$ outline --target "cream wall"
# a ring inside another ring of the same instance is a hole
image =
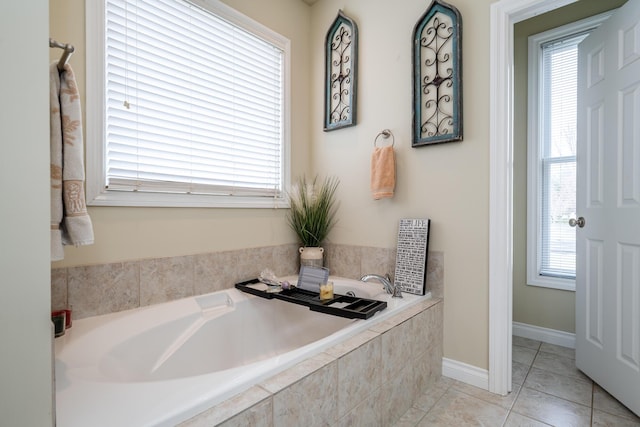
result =
[[[112,207],[88,207],[94,225],[95,245],[78,248],[65,247],[65,260],[52,264],[52,268],[105,263],[128,260],[175,256],[210,252],[214,251],[266,246],[296,242],[295,237],[286,224],[284,209],[136,208]],[[294,176],[304,173],[310,166],[309,95],[310,72],[309,39],[310,7],[299,0],[273,0],[256,2],[251,0],[224,0],[227,4],[290,39],[292,50],[291,66],[292,76],[291,152]],[[50,36],[61,42],[71,43],[77,48],[70,62],[75,72],[84,102],[85,84],[85,0],[51,0],[50,20]],[[58,59],[59,52],[51,51],[51,59]]]
[[[339,176],[341,183],[338,194],[341,201],[339,223],[329,237],[334,243],[395,248],[398,219],[409,217],[431,217],[430,249],[444,252],[445,279],[444,356],[486,369],[488,365],[488,284],[489,120],[489,22],[490,0],[458,0],[454,3],[463,18],[463,57],[464,141],[418,148],[411,148],[411,63],[412,29],[430,3],[422,0],[323,0],[313,5],[311,22],[312,84],[311,127],[313,144],[312,157],[314,170]],[[324,85],[324,41],[327,30],[340,9],[357,23],[359,31],[358,126],[325,133],[322,129]],[[370,160],[374,139],[383,128],[389,128],[394,133],[397,162],[397,185],[393,199],[374,201],[369,192]]]
[[[0,156],[0,193],[2,197],[0,219],[0,287],[3,293],[0,302],[0,426],[52,426],[52,326],[50,317],[49,188],[49,110],[48,43],[48,0],[35,0],[31,2],[0,1],[0,50],[5,55],[0,70],[2,105],[0,109],[0,138],[2,149]]]
[[[514,28],[515,97],[514,110],[515,121],[514,132],[514,219],[513,316],[514,321],[537,326],[573,333],[575,332],[575,292],[565,291],[526,285],[526,240],[527,144],[527,45],[529,36],[621,6],[627,0],[580,0],[579,2],[516,24]]]

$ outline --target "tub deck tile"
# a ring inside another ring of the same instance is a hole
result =
[[[325,352],[334,357],[339,358],[345,355],[358,348],[379,336],[380,334],[376,332],[370,330],[366,330],[326,350]]]
[[[217,425],[236,416],[246,410],[250,410],[251,414],[260,412],[254,409],[254,407],[264,408],[263,401],[270,409],[272,405],[271,393],[258,386],[253,386],[247,390],[215,406],[180,424],[179,427],[201,427]],[[240,425],[254,425],[252,424],[237,424]],[[244,416],[252,416],[249,413]],[[269,415],[269,419],[273,418]]]
[[[292,367],[270,378],[259,384],[263,388],[268,391],[275,394],[305,378],[317,371],[328,365],[336,360],[336,358],[326,353],[320,353],[295,365]]]
[[[420,302],[406,309],[394,316],[373,326],[368,330],[380,333],[384,333],[410,319],[420,313],[441,302],[441,299],[433,298],[425,298]]]
[[[220,427],[244,427],[248,426],[255,427],[274,427],[273,418],[273,399],[267,399],[263,401],[217,426]]]

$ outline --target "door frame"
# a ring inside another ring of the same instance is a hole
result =
[[[490,18],[490,198],[489,247],[489,352],[488,391],[503,395],[511,391],[512,343],[512,312],[513,224],[513,103],[514,77],[513,28],[516,23],[567,5],[578,0],[500,0],[491,4]]]

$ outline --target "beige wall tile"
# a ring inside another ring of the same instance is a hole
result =
[[[425,329],[426,334],[426,338],[425,340],[428,346],[435,342],[443,343],[443,329],[444,307],[444,303],[442,302],[432,307],[431,309],[424,311],[420,318],[416,317],[414,321],[414,328],[419,329]],[[416,329],[416,335],[418,332]],[[422,349],[418,349],[419,352]]]
[[[405,366],[405,368],[397,372],[391,377],[383,380],[381,391],[381,396],[379,404],[381,408],[382,425],[387,426],[393,426],[411,406],[414,400],[418,397],[415,378],[415,372],[412,366]],[[407,365],[406,360],[402,361],[395,362],[400,365]],[[389,359],[385,359],[386,364],[392,363]]]
[[[174,300],[194,295],[194,256],[186,256],[184,257],[177,257],[146,260],[140,261],[140,305],[145,306]]]
[[[388,275],[393,278],[395,270],[395,249],[368,247],[361,247],[361,264],[360,269],[361,275],[368,274],[373,274]]]
[[[238,281],[239,274],[238,269],[238,256],[240,251],[224,251],[205,254],[194,255],[194,289],[195,295],[200,295],[225,289],[232,288]]]
[[[68,268],[68,303],[73,309],[74,318],[78,319],[135,308],[140,306],[139,281],[139,264],[135,262],[125,262],[93,266],[73,267]]]
[[[381,341],[380,337],[376,337],[365,344],[338,359],[338,415],[341,417],[345,415],[374,391],[379,390],[381,383],[381,371],[380,367],[384,362],[381,355]]]
[[[348,245],[337,245],[331,244],[325,246],[325,267],[329,268],[332,275],[350,278],[359,279],[362,275],[361,268],[361,247]]]
[[[352,410],[338,420],[335,427],[382,427],[382,422],[379,402],[380,396],[380,390],[378,389],[361,402]]]
[[[285,276],[298,274],[299,270],[299,253],[298,251],[299,245],[295,244],[291,244],[287,245],[273,246],[273,260],[272,269],[277,276]]]
[[[382,364],[382,379],[383,383],[393,380],[397,375],[405,366],[412,356],[411,351],[411,343],[413,339],[412,334],[411,322],[407,321],[388,331],[381,335],[381,342],[382,344],[381,351],[383,363]]]
[[[68,305],[67,277],[68,273],[67,268],[57,268],[51,270],[51,309],[52,311],[56,310],[67,309]]]
[[[264,268],[271,268],[277,276],[295,275],[299,269],[299,256],[297,243],[282,245],[217,252],[180,257],[151,259],[127,263],[106,264],[94,266],[74,267],[73,278],[76,289],[75,302],[81,302],[79,314],[84,317],[96,315],[91,313],[107,314],[110,306],[120,307],[120,303],[103,304],[99,301],[104,295],[99,292],[92,297],[90,287],[82,290],[82,297],[78,295],[81,280],[100,282],[105,286],[111,286],[107,281],[114,265],[127,264],[139,265],[139,280],[137,284],[141,306],[163,302],[194,295],[199,295],[233,287],[237,282],[257,277]],[[326,244],[325,266],[329,267],[332,274],[345,277],[359,279],[364,271],[369,272],[379,270],[383,275],[388,269],[392,274],[395,261],[395,249],[365,247],[346,245]],[[64,308],[69,303],[68,286],[64,283],[64,268],[52,269],[52,309]],[[440,272],[434,275],[439,281],[444,275]],[[113,277],[120,281],[121,276],[114,272]],[[405,318],[412,316],[415,312],[406,312]],[[386,325],[387,329],[393,327],[399,320],[395,323]],[[85,273],[78,273],[82,269],[86,269]],[[128,303],[124,307],[131,308]],[[121,284],[114,287],[119,288]]]
[[[338,371],[338,363],[334,361],[309,375],[292,385],[274,395],[273,400],[274,426],[294,426],[317,427],[331,425],[337,421]]]
[[[444,253],[442,252],[433,251],[428,253],[427,266],[426,289],[431,293],[434,298],[444,298]]]
[[[238,251],[237,264],[238,281],[246,280],[258,277],[259,274],[266,268],[273,270],[273,247],[261,247],[259,248],[251,248]]]

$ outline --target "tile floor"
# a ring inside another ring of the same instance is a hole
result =
[[[509,427],[522,426],[554,426],[559,427],[606,426],[617,427],[640,426],[640,419],[628,410],[597,385],[575,368],[575,351],[571,349],[515,336],[513,342],[513,390],[508,396],[502,397],[463,383],[444,377],[411,408],[404,415],[394,427],[452,426],[460,427],[465,426]]]

